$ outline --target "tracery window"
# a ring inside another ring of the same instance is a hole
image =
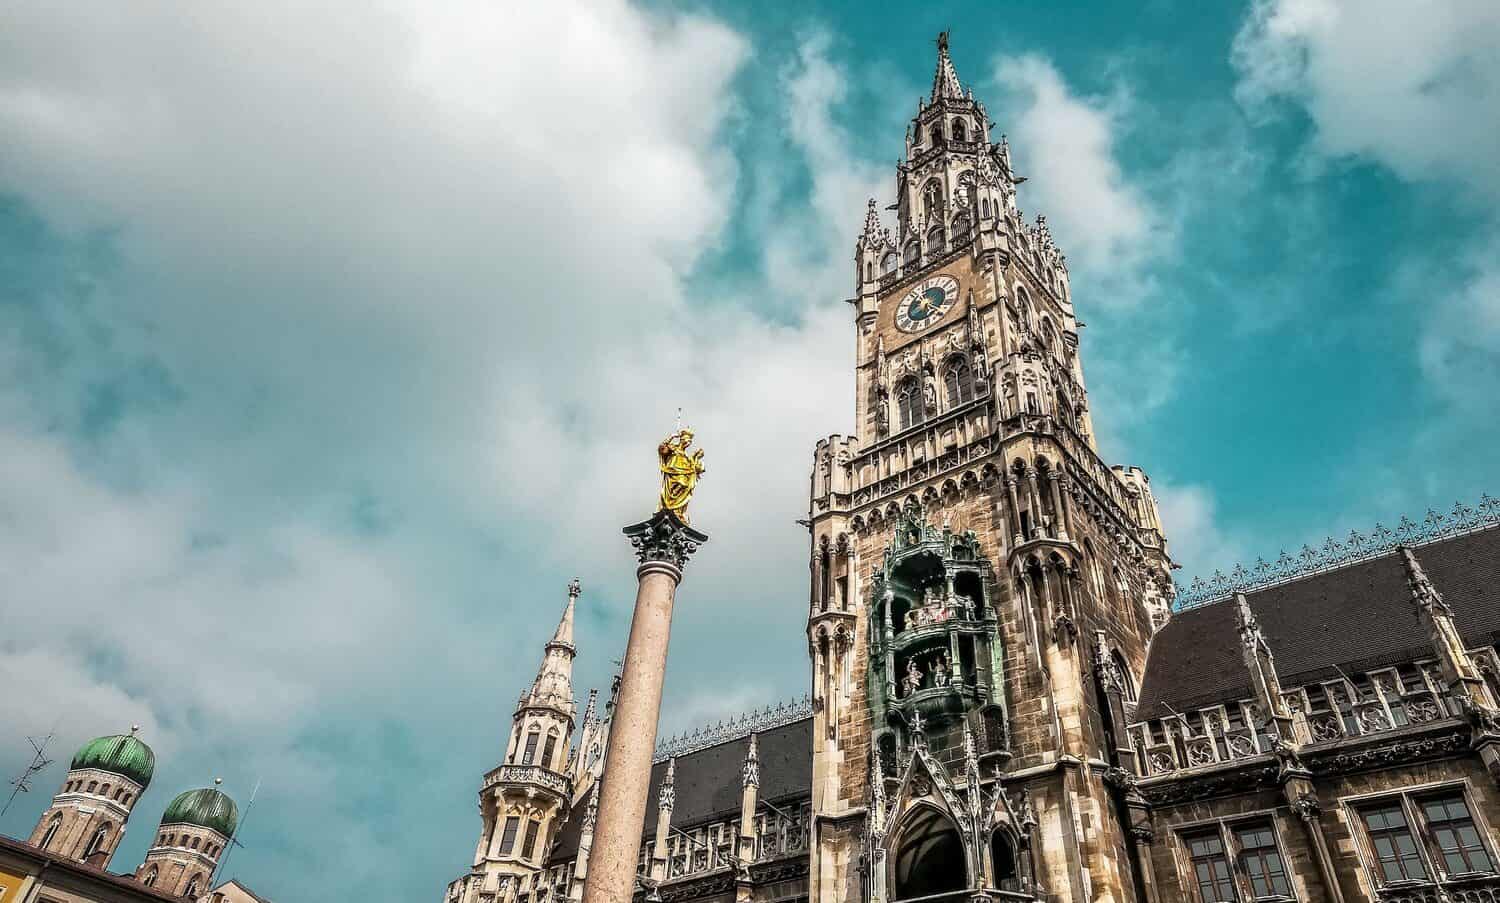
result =
[[[900,385],[897,394],[898,421],[902,430],[918,425],[926,420],[925,404],[918,381],[914,378],[909,378]]]
[[[52,820],[48,828],[42,838],[39,844],[39,848],[45,850],[49,845],[56,835],[60,827],[62,820],[61,814],[57,814]]]
[[[109,834],[110,826],[107,824],[100,827],[94,834],[85,851],[84,857],[86,858],[98,852],[103,846]]]
[[[967,361],[962,358],[955,358],[948,366],[945,371],[945,385],[948,407],[952,408],[972,400],[974,396],[974,385],[972,371]]]

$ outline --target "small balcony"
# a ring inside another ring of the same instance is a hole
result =
[[[487,773],[482,784],[482,791],[501,784],[540,787],[566,797],[571,794],[571,781],[567,776],[538,765],[520,765],[504,764]]]

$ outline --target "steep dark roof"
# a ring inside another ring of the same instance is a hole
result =
[[[1281,682],[1287,689],[1317,680],[1432,656],[1432,647],[1416,614],[1399,554],[1394,551],[1370,560],[1249,593],[1246,597],[1274,654]],[[1238,640],[1235,605],[1227,600],[1179,612],[1152,638],[1136,716],[1142,721],[1251,695]],[[1475,647],[1500,641],[1500,528],[1493,527],[1423,545],[1414,550],[1423,568],[1450,607],[1464,640]]]
[[[675,802],[671,825],[685,829],[740,811],[742,786],[741,773],[749,742],[748,735],[678,757],[675,772]],[[770,802],[811,794],[812,721],[809,717],[757,734],[760,763],[759,799]],[[574,858],[578,849],[580,826],[587,797],[583,798],[559,831],[549,860],[554,863]],[[659,788],[668,763],[662,761],[652,767],[644,838],[654,837]]]

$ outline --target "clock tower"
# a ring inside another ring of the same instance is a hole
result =
[[[1019,176],[983,105],[959,81],[943,34],[930,96],[920,101],[896,175],[894,232],[871,200],[855,250],[856,433],[818,442],[811,482],[811,593],[808,629],[815,698],[811,899],[884,903],[946,893],[1067,901],[1134,899],[1144,880],[1136,866],[1149,839],[1139,825],[1133,782],[1117,757],[1149,637],[1171,612],[1171,565],[1149,480],[1139,468],[1107,465],[1096,446],[1079,350],[1077,321],[1066,263],[1041,216],[1028,223],[1018,205]]]

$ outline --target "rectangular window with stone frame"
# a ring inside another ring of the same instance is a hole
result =
[[[1295,901],[1285,858],[1280,849],[1273,823],[1269,816],[1258,816],[1184,830],[1180,836],[1187,858],[1196,903],[1247,903],[1251,901]]]
[[[503,828],[499,854],[504,855],[508,854],[513,850],[519,827],[520,818],[512,816],[506,818]]]
[[[1378,887],[1418,883],[1431,883],[1498,873],[1495,854],[1484,839],[1485,829],[1475,821],[1474,811],[1461,785],[1415,790],[1357,801],[1353,806],[1361,832],[1361,849],[1368,871]]]

